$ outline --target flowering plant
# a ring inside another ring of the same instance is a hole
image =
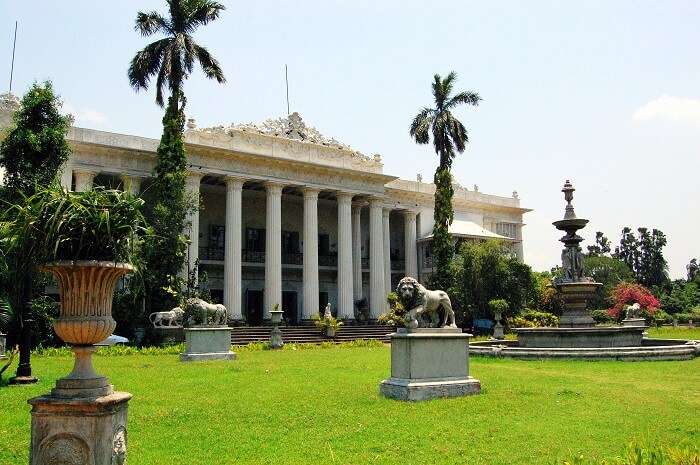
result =
[[[660,308],[660,301],[646,288],[640,284],[623,282],[618,284],[611,292],[611,298],[614,304],[612,308],[608,309],[608,314],[618,321],[624,317],[624,310],[627,305],[631,305],[635,303],[639,303],[643,316],[651,316]]]

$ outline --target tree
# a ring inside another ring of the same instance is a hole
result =
[[[609,315],[615,319],[620,320],[626,316],[624,311],[627,305],[631,305],[635,303],[640,304],[643,316],[647,318],[653,315],[660,307],[660,302],[649,290],[640,284],[623,282],[616,285],[612,291],[611,296],[613,303],[613,307],[608,310]]]
[[[666,237],[662,231],[653,228],[651,232],[644,227],[637,228],[637,235],[635,235],[628,226],[622,229],[622,236],[620,244],[615,250],[614,258],[622,260],[634,273],[636,281],[648,287],[663,286],[668,284],[667,263],[663,255],[663,248],[667,243]]]
[[[453,87],[456,77],[455,72],[451,72],[443,79],[436,73],[432,86],[435,108],[422,108],[410,124],[409,134],[419,144],[429,144],[432,135],[434,149],[439,158],[439,164],[435,173],[434,182],[436,186],[435,199],[433,237],[432,247],[434,259],[432,286],[446,290],[452,281],[449,272],[450,264],[455,250],[448,232],[454,216],[452,200],[454,194],[451,171],[452,162],[457,153],[463,153],[468,142],[467,131],[461,122],[451,112],[462,104],[477,106],[481,100],[478,94],[470,91],[462,92],[452,95]]]
[[[687,273],[687,280],[690,281],[696,281],[696,280],[700,281],[700,266],[697,259],[693,258],[686,267]]]
[[[610,298],[612,290],[618,283],[634,281],[634,275],[631,269],[622,261],[615,258],[604,256],[591,256],[590,254],[584,258],[584,267],[587,276],[591,277],[594,281],[604,284],[598,290],[595,297],[588,300],[588,307],[592,309],[598,309],[609,308],[612,304]]]
[[[604,256],[610,253],[611,249],[610,242],[609,240],[602,232],[598,231],[595,238],[596,242],[595,245],[589,245],[587,248],[589,257],[598,256]]]
[[[535,276],[527,265],[520,263],[505,244],[497,240],[489,240],[480,242],[470,241],[464,243],[452,265],[453,284],[448,288],[455,308],[463,319],[490,316],[488,301],[495,299],[503,299],[507,301],[510,314],[517,313],[527,305],[538,300],[538,291]]]
[[[182,269],[186,254],[187,240],[183,233],[187,211],[198,206],[198,199],[188,199],[185,192],[187,160],[184,148],[183,134],[185,121],[184,108],[186,101],[183,91],[183,83],[193,70],[195,61],[199,63],[206,76],[220,83],[226,82],[218,61],[207,50],[195,42],[192,35],[197,28],[217,19],[225,7],[220,3],[208,0],[167,0],[169,14],[167,18],[156,12],[139,12],[136,19],[135,29],[145,37],[160,33],[167,36],[148,45],[133,57],[127,74],[131,85],[137,91],[148,88],[152,77],[156,78],[156,104],[164,106],[164,88],[169,91],[168,103],[163,120],[163,134],[157,150],[157,162],[154,172],[153,194],[154,198],[152,208],[146,212],[154,234],[146,243],[144,249],[145,272],[144,276],[147,304],[151,311],[170,309],[176,304],[171,291],[182,287],[183,281],[178,275]]]
[[[0,191],[0,197],[5,205],[2,214],[3,222],[12,220],[12,210],[6,206],[32,196],[39,186],[46,186],[56,182],[61,167],[69,157],[70,147],[64,138],[70,125],[70,118],[60,114],[61,102],[49,81],[42,84],[34,84],[21,100],[19,108],[13,116],[13,127],[0,145],[0,166],[5,169],[4,185]],[[30,345],[33,317],[38,315],[35,303],[46,283],[37,270],[37,266],[23,250],[12,248],[5,233],[0,239],[0,253],[3,263],[1,267],[5,272],[0,274],[1,287],[11,312],[12,320],[8,326],[13,329],[10,339],[20,343],[20,359],[16,374],[17,378],[31,382],[35,380],[31,374]]]

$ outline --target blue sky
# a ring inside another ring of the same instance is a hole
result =
[[[574,203],[579,216],[590,218],[584,247],[599,229],[617,244],[622,226],[659,228],[669,236],[666,252],[672,277],[683,276],[688,259],[700,256],[698,201],[700,190],[700,3],[696,1],[526,1],[302,1],[223,2],[228,8],[220,20],[200,31],[195,37],[221,60],[228,82],[221,86],[196,73],[187,81],[188,113],[201,125],[264,120],[285,114],[284,65],[289,65],[291,108],[319,130],[368,154],[381,153],[387,173],[413,180],[418,172],[430,180],[437,160],[430,147],[414,145],[408,135],[408,124],[419,108],[431,103],[430,82],[434,73],[458,72],[458,88],[477,91],[484,98],[481,106],[458,111],[472,141],[453,166],[456,180],[468,188],[477,184],[482,192],[506,195],[517,189],[525,206],[536,210],[525,217],[525,260],[536,269],[547,269],[559,261],[559,235],[550,223],[563,215],[562,184],[569,177],[577,189]],[[154,92],[133,93],[125,76],[130,58],[148,42],[132,30],[137,10],[164,9],[162,0],[59,1],[0,1],[0,89],[7,90],[14,20],[19,20],[14,90],[22,93],[33,80],[51,79],[81,126],[158,138],[162,111],[153,103]]]

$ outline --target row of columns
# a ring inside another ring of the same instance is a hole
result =
[[[337,314],[340,319],[352,319],[354,315],[354,301],[362,298],[361,212],[366,203],[353,201],[352,193],[339,192],[337,196],[338,208],[338,285]],[[224,304],[233,319],[242,320],[242,192],[245,179],[230,176],[225,178],[226,192],[224,275]],[[391,209],[384,207],[382,198],[376,197],[369,199],[370,244],[369,262],[370,274],[369,292],[370,318],[376,318],[387,309],[386,296],[391,290],[390,230],[389,223]],[[284,184],[266,181],[266,225],[264,318],[268,320],[275,305],[282,305],[281,200]],[[309,320],[319,312],[318,212],[319,189],[308,187],[303,189],[303,298],[302,319]],[[417,276],[416,232],[416,211],[405,211],[405,275]],[[189,211],[186,219],[189,241],[188,270],[194,270],[198,258],[199,244],[199,208]],[[63,186],[69,189],[74,176],[76,192],[91,189],[97,172],[80,169],[66,169],[62,178]],[[186,191],[193,200],[198,201],[203,173],[191,172],[187,178]],[[123,188],[136,196],[140,193],[142,177],[123,175]]]

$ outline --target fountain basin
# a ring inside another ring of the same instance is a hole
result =
[[[518,337],[518,346],[525,348],[594,348],[617,347],[632,347],[641,345],[646,326],[614,326],[612,327],[592,327],[570,328],[557,327],[531,328],[515,328]]]

